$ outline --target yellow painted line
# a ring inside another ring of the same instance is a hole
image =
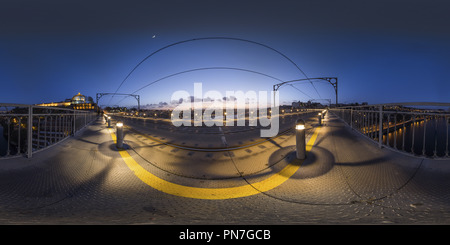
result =
[[[297,160],[293,163],[289,164],[279,172],[266,179],[259,182],[237,187],[215,188],[203,188],[186,186],[173,183],[160,178],[149,172],[137,163],[126,150],[120,150],[119,152],[126,164],[140,180],[153,188],[168,194],[189,198],[202,199],[227,199],[244,197],[253,195],[268,191],[280,185],[290,178],[300,167],[303,160]],[[308,153],[312,148],[317,137],[320,127],[318,127],[314,132],[306,146],[306,153]],[[110,133],[114,142],[116,142],[116,136],[110,128]]]

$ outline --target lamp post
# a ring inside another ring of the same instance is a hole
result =
[[[305,159],[306,157],[306,149],[305,130],[305,123],[303,119],[298,119],[296,122],[295,130],[296,132],[296,153],[297,159]]]
[[[123,147],[123,141],[124,137],[123,128],[123,124],[122,122],[118,122],[117,124],[116,122],[116,146],[118,149],[122,149]]]

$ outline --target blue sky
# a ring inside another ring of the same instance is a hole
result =
[[[284,80],[320,77],[339,77],[339,101],[345,103],[358,102],[381,103],[419,101],[450,102],[450,83],[447,79],[450,68],[450,17],[448,13],[450,6],[446,1],[402,1],[331,1],[327,0],[309,1],[144,1],[54,1],[8,0],[2,2],[0,13],[0,103],[20,103],[27,104],[61,101],[79,92],[95,98],[96,93],[114,92],[131,93],[156,80],[178,72],[207,67],[231,67],[250,70]],[[217,90],[223,93],[227,90],[270,90],[277,81],[254,73],[235,70],[207,70],[186,73],[163,80],[139,91],[141,104],[167,102],[175,90],[193,90],[193,82],[202,82],[204,90]],[[280,102],[335,99],[332,86],[324,82],[314,82],[315,89],[308,83],[303,82],[280,88]],[[148,55],[165,46],[181,41],[203,37],[229,37],[250,40],[269,46],[290,58],[304,73],[300,72],[293,64],[274,51],[254,44],[232,40],[206,40],[184,43],[162,50],[144,62],[123,82],[132,69]],[[135,99],[116,96],[116,98],[103,97],[99,104],[133,104]]]

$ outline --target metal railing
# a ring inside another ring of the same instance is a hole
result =
[[[92,121],[97,118],[98,112],[76,110],[63,108],[46,107],[30,105],[16,104],[0,104],[0,159],[9,157],[25,155],[30,158],[34,152],[44,149],[74,134]]]
[[[386,104],[335,108],[330,110],[348,124],[352,128],[369,138],[377,142],[380,148],[384,146],[399,151],[407,153],[412,155],[435,158],[449,158],[449,140],[450,136],[449,132],[450,122],[450,103],[403,103],[401,104]]]

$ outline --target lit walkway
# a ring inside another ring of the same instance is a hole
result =
[[[329,115],[322,128],[316,128],[317,136],[306,160],[291,175],[281,171],[296,162],[292,160],[295,141],[294,135],[287,135],[259,153],[236,152],[231,156],[224,153],[213,155],[185,152],[161,145],[150,148],[151,142],[141,135],[129,133],[124,137],[129,149],[125,152],[119,152],[115,147],[111,132],[100,119],[77,135],[41,152],[34,154],[32,159],[18,158],[0,161],[0,224],[381,224],[386,223],[409,224],[450,224],[450,160],[441,161],[411,157],[380,148],[347,127],[333,115]],[[251,193],[238,197],[226,196],[222,199],[210,200],[200,196],[188,197],[174,193],[167,193],[165,187],[175,185],[180,186],[213,189],[247,186],[255,187]],[[161,182],[159,187],[150,185],[139,178],[141,170],[168,182]],[[275,176],[285,178],[283,182],[265,189],[256,184]],[[217,164],[206,169],[201,159],[217,157]],[[127,161],[133,161],[143,169],[135,172],[130,170]],[[200,164],[187,166],[180,160],[184,157],[188,162],[197,162]],[[207,172],[210,177],[197,175],[199,171]],[[314,135],[310,133],[307,140],[311,140]],[[188,157],[199,157],[194,161]]]

